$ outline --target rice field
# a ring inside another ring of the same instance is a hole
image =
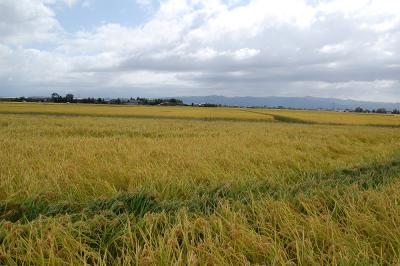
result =
[[[266,109],[262,109],[254,111],[255,114],[264,114],[272,116],[277,120],[289,122],[298,122],[318,124],[345,125],[359,125],[382,126],[400,126],[400,115],[388,114],[360,113],[337,112],[329,111],[323,111],[301,110],[288,110]]]
[[[372,115],[366,120],[360,115],[327,112],[226,108],[160,107],[90,105],[18,104],[2,103],[0,110],[0,265],[272,265],[400,265],[400,158],[399,117]]]
[[[157,118],[159,119],[166,118],[202,120],[235,120],[268,121],[272,121],[273,117],[269,115],[244,112],[240,109],[236,108],[212,108],[212,112],[207,108],[197,108],[178,106],[177,107],[171,106],[167,108],[163,107],[143,106],[105,105],[79,104],[79,108],[73,107],[69,104],[61,104],[19,103],[0,103],[0,113],[35,114],[65,115],[72,116],[89,116],[93,117],[97,116],[143,118]]]
[[[141,106],[80,104],[72,108],[70,104],[36,103],[0,103],[0,113],[7,114],[55,115],[64,116],[114,117],[119,118],[145,118],[198,120],[255,121],[271,121],[313,124],[344,125],[358,125],[377,126],[400,127],[400,115],[386,114],[385,115],[379,114],[355,113],[326,111],[300,110],[270,109],[244,108],[197,108],[181,106],[169,106],[168,108],[156,106]]]

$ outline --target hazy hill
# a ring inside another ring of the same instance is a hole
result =
[[[206,103],[227,105],[250,106],[260,106],[275,107],[282,106],[290,108],[319,109],[352,109],[359,107],[366,109],[370,109],[385,108],[389,110],[396,109],[400,109],[400,103],[369,102],[365,101],[346,100],[331,98],[303,97],[228,97],[212,95],[210,96],[191,96],[179,97],[185,104],[198,103]]]

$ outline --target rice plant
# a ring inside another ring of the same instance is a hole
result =
[[[367,123],[356,115],[343,120],[345,114],[283,111],[279,115],[311,122],[277,120],[275,111],[257,109],[272,115],[259,114],[241,109],[199,109],[188,107],[115,107],[111,106],[0,104],[0,264],[11,265],[244,265],[254,264],[298,265],[396,265],[400,263],[400,179],[400,130],[393,121],[385,116],[370,116]],[[385,119],[392,127],[377,127]],[[310,118],[318,115],[318,121]],[[337,121],[345,122],[335,126]]]

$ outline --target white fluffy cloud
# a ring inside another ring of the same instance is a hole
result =
[[[17,1],[11,0],[2,0],[0,3],[0,44],[20,44],[28,42],[41,41],[52,41],[55,37],[55,32],[60,29],[58,22],[54,16],[54,12],[45,4],[45,1],[37,0],[21,0]]]
[[[0,85],[0,95],[23,94],[43,94],[54,88],[79,92],[83,95],[111,95],[116,92],[122,95],[198,95],[211,94],[264,96],[269,95],[306,95],[388,101],[400,101],[399,81],[400,65],[400,2],[387,0],[324,0],[320,1],[290,0],[273,1],[267,0],[234,1],[230,0],[167,0],[159,2],[159,8],[145,24],[133,27],[127,27],[120,24],[102,24],[92,31],[67,33],[63,31],[52,9],[56,1],[44,0],[23,0],[19,1],[3,0],[0,4]],[[32,48],[31,43],[43,44],[45,48]],[[141,1],[142,5],[154,5],[154,1]],[[67,0],[67,5],[73,5],[76,1]]]

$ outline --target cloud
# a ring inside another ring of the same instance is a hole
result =
[[[63,0],[66,5],[70,7],[74,6],[78,1],[79,0]]]
[[[47,1],[35,0],[21,0],[17,1],[11,0],[2,0],[0,3],[0,44],[23,44],[29,42],[51,42],[56,37],[56,33],[60,28],[58,21],[56,20],[54,12],[44,3]]]
[[[103,24],[91,31],[67,33],[61,28],[52,9],[56,1],[32,0],[15,1],[5,0],[0,3],[0,83],[0,95],[8,87],[18,88],[21,93],[31,88],[72,88],[87,94],[108,95],[112,91],[128,96],[137,93],[144,95],[197,95],[212,94],[265,96],[270,95],[299,96],[306,95],[374,100],[400,101],[399,83],[400,63],[400,3],[387,0],[356,0],[352,1],[336,0],[311,1],[301,0],[238,0],[187,0],[137,1],[139,5],[157,7],[146,23],[130,27],[115,23]],[[52,48],[28,48],[31,42],[53,42]],[[72,5],[77,1],[67,1]]]
[[[233,57],[237,60],[244,60],[252,58],[256,56],[260,53],[260,50],[256,49],[242,48],[240,49],[235,51],[233,55]]]

